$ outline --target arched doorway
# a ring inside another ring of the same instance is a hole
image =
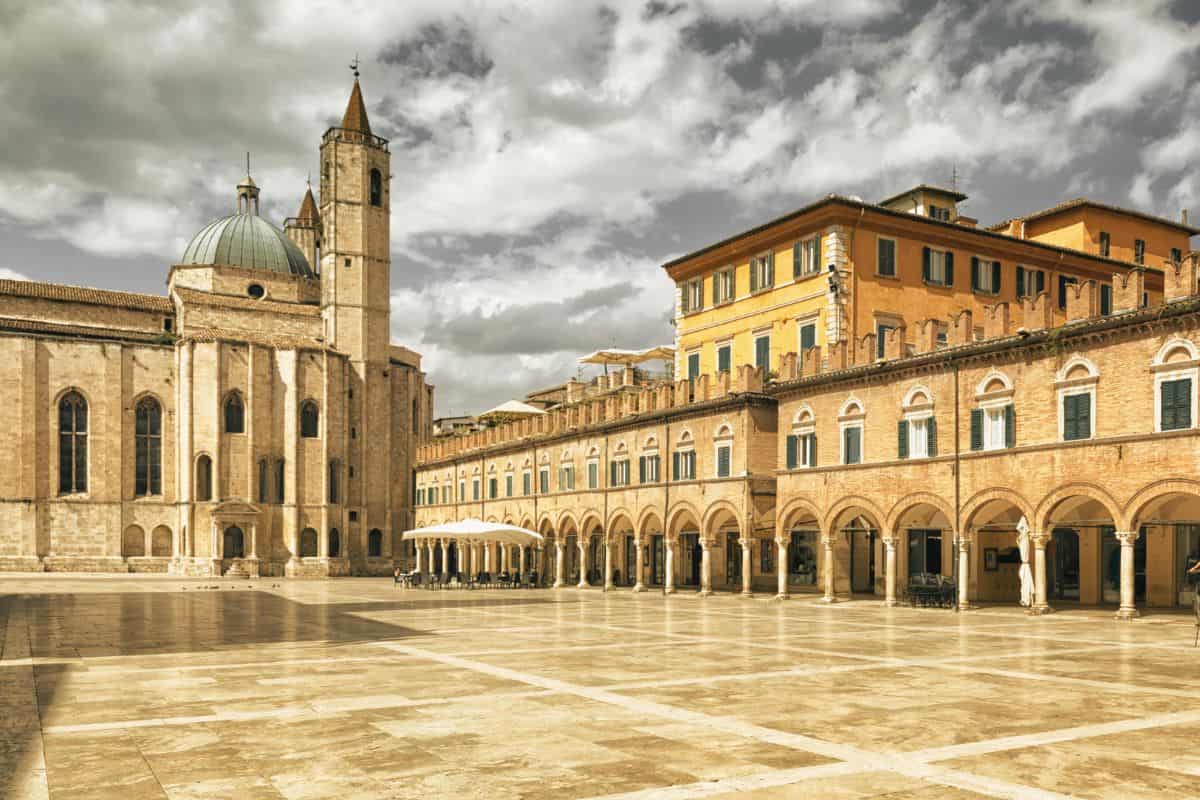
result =
[[[613,570],[613,581],[615,586],[633,586],[636,573],[636,551],[633,522],[624,513],[620,513],[609,523],[609,537],[613,544],[614,565]]]
[[[649,585],[656,586],[664,586],[666,581],[666,541],[661,520],[655,512],[643,517],[640,538],[643,552],[644,582]]]
[[[1080,553],[1078,532],[1071,528],[1055,528],[1052,532],[1047,555],[1047,592],[1049,597],[1056,600],[1078,601],[1080,597]],[[1119,558],[1117,578],[1119,584]],[[1144,549],[1143,551],[1143,571],[1144,569]]]
[[[865,504],[842,505],[828,525],[832,538],[832,564],[825,564],[827,552],[823,542],[820,551],[820,574],[819,583],[828,596],[828,588],[825,582],[828,569],[832,569],[834,598],[847,596],[855,592],[875,593],[876,570],[883,579],[884,570],[875,568],[885,566],[879,534],[882,515]],[[897,591],[902,592],[905,585],[905,565],[898,563]],[[902,548],[897,555],[904,553]]]
[[[743,564],[742,537],[738,521],[734,513],[727,508],[723,507],[708,514],[708,535],[715,544],[715,552],[710,552],[711,584],[713,588],[722,587],[735,591],[741,591],[743,587],[743,570],[752,571],[752,564]]]
[[[317,557],[318,541],[317,532],[312,528],[306,528],[301,531],[299,539],[299,557]]]
[[[241,558],[245,558],[244,543],[244,534],[240,527],[231,525],[224,529],[223,538],[223,555],[225,559]]]
[[[898,591],[902,591],[911,582],[935,576],[941,578],[958,578],[958,561],[955,555],[955,531],[946,511],[929,501],[919,501],[896,514],[893,522],[895,535],[899,538],[897,555]],[[884,569],[877,569],[881,585],[884,574]],[[884,556],[881,548],[878,562],[881,566]]]
[[[598,526],[592,532],[589,539],[589,556],[588,560],[589,566],[587,580],[590,585],[602,585],[604,580],[605,556],[604,540],[601,530]]]
[[[336,527],[329,530],[329,558],[337,558],[341,557],[341,551],[340,532]]]
[[[671,534],[677,544],[678,561],[674,566],[676,573],[676,582],[679,586],[699,589],[701,584],[702,550],[700,542],[700,525],[697,516],[688,507],[679,507],[669,516]]]
[[[814,510],[804,504],[791,510],[785,510],[781,528],[785,542],[784,565],[788,592],[815,592],[821,589],[819,566],[822,550],[820,522]]]
[[[1041,528],[1048,536],[1046,547],[1046,580],[1047,596],[1062,601],[1089,604],[1118,604],[1120,600],[1120,545],[1115,535],[1117,521],[1106,503],[1097,497],[1081,493],[1059,497],[1045,515]],[[1135,564],[1137,589],[1135,603],[1145,603],[1145,538],[1140,536],[1134,550],[1140,545],[1140,556]],[[1063,571],[1058,575],[1060,564]]]
[[[1023,516],[1031,527],[1035,523],[1032,514],[1023,510],[1024,500],[1011,493],[998,494],[992,491],[993,497],[979,496],[964,509],[964,529],[970,532],[974,551],[971,556],[971,573],[968,577],[968,596],[973,601],[1000,603],[1018,605],[1021,599],[1020,573],[1021,559],[1018,544],[1018,524]],[[1031,570],[1033,558],[1032,552],[1030,556]]]
[[[1171,481],[1146,490],[1132,502],[1132,527],[1139,534],[1134,543],[1135,595],[1140,587],[1146,604],[1152,606],[1191,605],[1194,594],[1200,586],[1200,575],[1187,575],[1188,570],[1200,561],[1200,485],[1189,481]],[[1139,587],[1138,575],[1143,576]]]

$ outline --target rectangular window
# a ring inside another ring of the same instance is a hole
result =
[[[940,286],[953,286],[953,253],[949,251],[937,250],[925,246],[923,250],[923,280],[928,284]]]
[[[522,485],[523,491],[523,496],[530,496],[532,489],[532,477],[530,471],[523,472],[523,481]]]
[[[610,463],[610,486],[613,487],[629,486],[629,469],[630,461],[626,458],[618,461],[614,461]]]
[[[948,222],[950,221],[950,209],[932,204],[927,206],[927,213],[930,218],[941,221]]]
[[[1160,383],[1160,430],[1165,431],[1191,428],[1192,382],[1191,378],[1164,381]]]
[[[716,448],[716,477],[721,478],[729,477],[731,469],[730,461],[731,455],[731,448],[727,445],[723,445]]]
[[[1177,265],[1181,263],[1182,259],[1182,252],[1180,248],[1171,248],[1170,253],[1170,259],[1173,263]]]
[[[593,461],[588,463],[587,468],[588,484],[588,488],[594,490],[598,488],[598,462]]]
[[[896,241],[891,239],[879,238],[877,241],[877,274],[886,277],[896,277]]]
[[[659,480],[659,455],[647,455],[639,457],[639,483],[657,483]]]
[[[447,485],[442,488],[442,503],[447,504],[451,502],[451,495],[452,487],[449,485]]]
[[[899,457],[913,459],[926,458],[932,456],[930,444],[933,422],[932,418],[901,420],[899,432]]]
[[[467,498],[466,497],[466,485],[465,481],[460,481],[458,487],[458,502],[465,502]]]
[[[1145,256],[1145,242],[1141,239],[1135,239],[1134,244],[1134,262],[1137,264],[1144,264]]]
[[[750,264],[750,289],[752,293],[772,288],[774,282],[773,259],[773,253],[768,253],[751,259]]]
[[[862,457],[862,430],[861,426],[856,425],[843,428],[843,463],[848,465],[861,463]]]
[[[713,304],[717,305],[734,300],[734,272],[733,268],[728,268],[714,274],[712,279],[713,283]]]
[[[816,438],[815,433],[792,434],[786,437],[786,469],[795,469],[799,467],[811,467],[816,465]]]
[[[1065,311],[1067,303],[1067,287],[1078,283],[1078,278],[1071,276],[1064,276],[1060,275],[1058,286],[1058,308]]]
[[[773,555],[774,545],[773,541],[763,538],[760,542],[760,571],[764,574],[769,574],[774,571]]]
[[[731,369],[731,344],[724,344],[717,347],[717,372],[729,372]]]
[[[488,493],[489,499],[497,499],[498,495],[498,479],[494,478],[488,478]]]
[[[977,257],[972,257],[972,289],[978,292],[995,295],[1000,293],[1001,286],[1001,266],[999,261],[982,259]]]
[[[472,480],[472,500],[477,501],[480,499],[480,480],[477,478]]]
[[[1111,284],[1101,284],[1099,295],[1099,310],[1100,314],[1106,316],[1112,314],[1112,288]]]
[[[574,491],[575,487],[574,472],[574,464],[563,467],[564,488],[568,491]]]
[[[755,366],[763,370],[764,374],[770,370],[770,339],[769,335],[760,336],[755,339]]]
[[[511,498],[513,495],[513,475],[509,474],[505,478],[505,496]]]
[[[945,348],[948,344],[948,324],[940,321],[936,323],[935,333],[936,341],[936,347],[941,348]]]
[[[801,258],[799,275],[805,276],[818,274],[821,270],[821,241],[820,236],[814,236],[800,243]]]
[[[693,480],[695,477],[695,452],[690,450],[688,451],[674,452],[673,456],[673,480]]]
[[[542,468],[539,472],[539,494],[548,494],[550,491],[550,487],[549,468]]]
[[[1016,291],[1018,298],[1035,297],[1045,291],[1046,279],[1046,274],[1044,270],[1032,269],[1017,265],[1016,270]]]
[[[277,502],[281,503],[285,502],[286,468],[284,459],[276,462],[276,494]]]
[[[894,330],[896,326],[877,323],[876,328],[876,359],[883,359],[885,350],[885,344],[888,332]]]
[[[998,408],[980,409],[972,409],[970,420],[970,449],[976,451],[990,451],[1015,447],[1015,408],[1010,404]]]
[[[703,278],[698,278],[686,282],[681,288],[681,312],[685,314],[703,309]]]
[[[692,380],[700,376],[700,356],[699,352],[687,353],[687,379]]]
[[[1110,234],[1107,232],[1101,231],[1099,235],[1099,255],[1103,257],[1110,257]]]
[[[801,354],[812,347],[816,346],[816,323],[808,323],[800,325],[799,332],[799,346]]]
[[[1063,437],[1065,441],[1081,440],[1091,438],[1091,395],[1085,392],[1080,394],[1068,395],[1063,398]]]

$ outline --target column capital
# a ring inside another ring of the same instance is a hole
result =
[[[1140,531],[1117,531],[1113,534],[1122,547],[1132,547],[1140,535]]]
[[[1035,531],[1030,533],[1030,540],[1035,547],[1042,548],[1050,541],[1050,535],[1043,531]]]
[[[836,543],[836,535],[830,534],[822,533],[821,540],[822,545],[826,548],[832,548]]]
[[[881,540],[886,548],[893,550],[896,548],[899,542],[899,537],[894,534],[881,536]]]
[[[957,539],[957,548],[960,553],[968,553],[971,546],[971,541],[968,537],[960,536]]]
[[[774,536],[774,541],[777,546],[786,547],[790,544],[790,536],[778,535]]]

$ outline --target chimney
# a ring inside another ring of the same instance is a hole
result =
[[[1181,221],[1184,226],[1188,225],[1188,209],[1184,208],[1181,212]]]

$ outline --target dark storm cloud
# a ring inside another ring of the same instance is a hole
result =
[[[380,51],[378,58],[382,63],[405,67],[424,77],[443,77],[456,74],[475,79],[483,78],[492,70],[494,63],[482,49],[463,19],[458,18],[444,23],[438,22],[425,25],[415,36],[388,46]]]

